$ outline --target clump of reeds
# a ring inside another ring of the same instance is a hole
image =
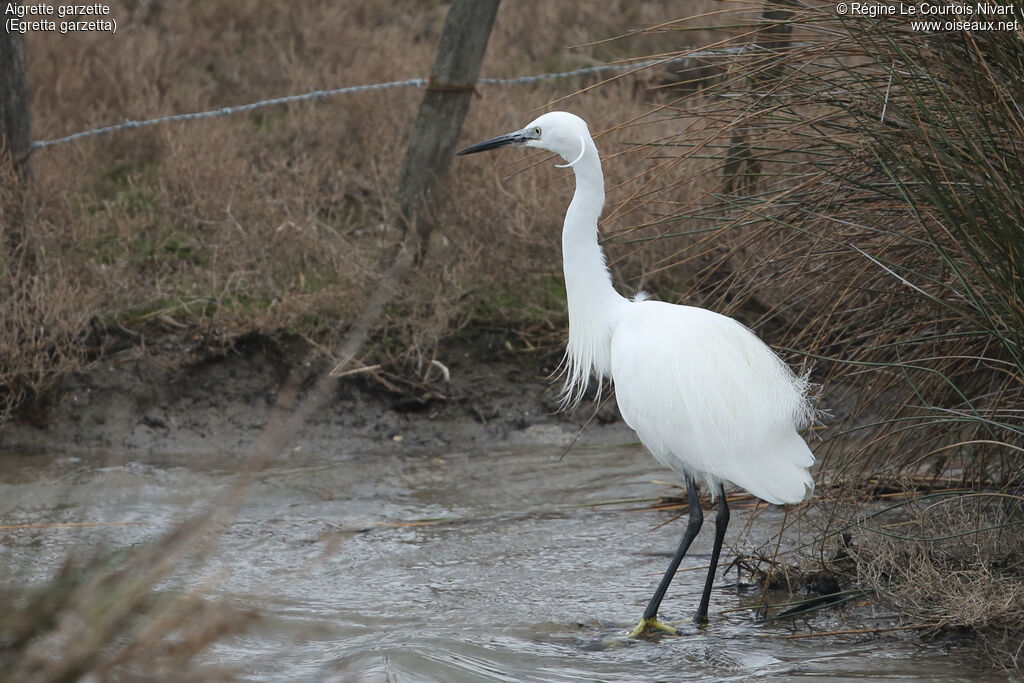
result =
[[[682,298],[741,316],[797,363],[804,360],[824,386],[820,407],[832,412],[829,427],[820,431],[827,476],[858,488],[868,473],[905,481],[951,476],[969,488],[1003,492],[1001,506],[971,506],[958,523],[990,528],[1023,511],[1019,492],[1024,482],[1024,299],[1024,78],[1024,44],[1018,31],[929,32],[898,18],[836,17],[833,4],[772,1],[728,11],[735,39],[712,47],[754,43],[753,47],[700,58],[717,62],[718,70],[676,98],[668,86],[652,118],[676,117],[677,131],[635,148],[656,162],[659,176],[636,200],[661,211],[661,218],[619,233],[618,238],[658,247],[654,270],[684,270],[693,280]],[[954,537],[969,556],[938,561],[942,552],[924,531],[911,546],[862,552],[860,578],[883,592],[889,584],[894,604],[944,622],[1004,633],[1022,629],[1018,614],[995,606],[1002,580],[1022,580],[1018,562],[997,577],[976,567],[1001,560],[995,547],[967,534]],[[903,572],[897,578],[879,568],[903,562]],[[987,601],[989,621],[977,619]],[[1020,7],[1010,19],[1024,22]],[[916,589],[920,605],[908,597]]]
[[[741,54],[723,54],[717,81],[671,105],[686,110],[686,130],[641,147],[661,159],[661,184],[642,198],[664,209],[658,224],[633,227],[649,243],[675,241],[679,249],[656,265],[660,268],[690,266],[694,284],[688,296],[720,310],[738,311],[765,335],[813,363],[834,418],[832,462],[850,473],[915,468],[925,463],[963,472],[966,480],[1019,486],[1024,386],[1022,277],[1024,226],[1024,82],[1018,76],[1024,45],[1012,32],[927,35],[897,21],[840,20],[824,8],[799,10],[771,3],[786,10],[771,21],[756,12],[744,37],[761,45]],[[686,192],[694,166],[705,176],[703,192]],[[771,41],[753,28],[767,23]],[[777,43],[782,24],[792,29]]]

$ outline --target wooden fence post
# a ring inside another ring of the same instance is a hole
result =
[[[500,0],[454,0],[448,12],[429,86],[419,109],[398,185],[398,201],[404,215],[409,218],[417,203],[425,198],[435,179],[447,171],[468,107]],[[294,368],[273,409],[254,451],[254,471],[268,458],[281,452],[301,429],[306,420],[330,401],[340,376],[344,375],[381,316],[385,307],[399,292],[402,283],[415,262],[415,253],[424,251],[430,232],[430,227],[417,223],[416,234],[407,231],[388,268],[375,287],[361,314],[352,324],[341,347],[334,370],[320,378],[300,401],[296,395],[301,382],[298,365]]]
[[[448,12],[429,83],[417,115],[399,180],[397,195],[400,210],[417,231],[421,249],[425,248],[432,227],[428,222],[416,219],[416,204],[426,199],[435,180],[447,173],[474,90],[500,0],[453,0]]]
[[[0,167],[12,166],[19,181],[9,196],[0,207],[0,257],[12,260],[19,254],[26,273],[31,271],[35,262],[32,254],[26,248],[25,185],[30,173],[29,158],[31,150],[29,107],[23,34],[7,31],[5,27],[0,30]],[[9,294],[8,283],[2,283],[0,289],[5,297]],[[6,269],[9,275],[11,266],[8,262]],[[20,0],[12,4],[16,7],[21,5]]]
[[[0,153],[6,159],[12,160],[22,177],[28,176],[28,157],[31,145],[29,111],[24,48],[24,36],[19,33],[0,30]],[[18,7],[20,1],[12,3]]]
[[[723,168],[725,194],[740,190],[750,195],[754,192],[762,171],[761,162],[750,143],[751,131],[759,110],[755,108],[747,117],[742,128],[733,133]],[[778,51],[790,45],[792,29],[791,21],[795,15],[796,0],[765,0],[760,19],[764,24],[753,38],[754,45]],[[749,87],[770,88],[772,81],[783,74],[785,64],[780,60],[750,78]]]

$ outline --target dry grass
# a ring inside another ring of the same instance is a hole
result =
[[[420,93],[408,88],[265,109],[245,115],[123,132],[37,151],[32,160],[34,177],[26,196],[29,229],[23,257],[10,253],[0,259],[5,289],[0,381],[6,392],[0,413],[44,395],[47,387],[91,358],[126,347],[157,349],[164,360],[176,363],[224,348],[246,333],[299,335],[329,354],[364,303],[404,227],[392,204],[393,186]],[[208,109],[324,87],[377,82],[426,75],[447,9],[438,3],[365,1],[341,4],[315,1],[294,7],[260,7],[245,3],[187,3],[172,10],[147,1],[123,9],[116,36],[31,34],[27,40],[34,138],[49,138],[118,121]],[[461,162],[436,208],[437,233],[423,267],[388,315],[372,352],[389,363],[423,362],[441,336],[480,316],[502,323],[549,317],[560,307],[527,309],[526,301],[547,298],[557,266],[557,224],[569,189],[548,170],[527,173],[503,184],[504,169],[490,160]],[[667,2],[619,3],[612,8],[594,3],[562,3],[533,7],[511,3],[502,6],[483,70],[486,75],[506,76],[577,67],[678,45],[674,38],[654,35],[569,49],[671,19]],[[467,125],[466,140],[517,126],[543,104],[572,90],[579,82],[484,90]],[[628,83],[592,91],[570,105],[593,120],[596,129],[646,111]],[[641,172],[641,167],[617,164],[610,174],[613,182]]]
[[[979,494],[918,496],[885,516],[859,523],[861,543],[849,546],[855,562],[856,580],[862,585],[874,587],[875,598],[912,620],[968,630],[978,635],[995,660],[1019,668],[1024,650],[1024,583],[1020,580],[1024,563],[1024,536],[1020,531],[1020,498],[989,494]]]
[[[87,558],[67,558],[59,574],[27,596],[19,592],[3,595],[8,608],[0,622],[0,674],[5,680],[31,682],[123,679],[134,674],[148,680],[213,680],[228,673],[213,669],[195,670],[188,664],[195,656],[226,635],[243,631],[258,615],[205,600],[198,591],[155,590],[156,585],[189,564],[189,559],[205,549],[212,530],[211,517],[202,516],[175,527],[152,545],[141,546],[121,557],[101,552]]]

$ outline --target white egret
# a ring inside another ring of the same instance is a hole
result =
[[[579,403],[591,377],[612,379],[620,414],[658,461],[685,477],[689,501],[689,521],[681,543],[633,635],[640,636],[653,631],[676,631],[657,619],[658,608],[675,573],[703,521],[696,484],[700,480],[719,501],[710,567],[694,622],[706,624],[710,594],[729,518],[723,483],[730,482],[773,504],[801,502],[814,488],[809,469],[815,458],[798,432],[813,418],[805,378],[799,377],[747,327],[728,317],[700,308],[621,296],[614,288],[598,238],[598,221],[606,198],[600,157],[585,120],[564,111],[544,114],[520,130],[472,145],[458,152],[461,156],[507,146],[533,147],[559,154],[575,172],[576,189],[564,219],[562,236],[563,264],[569,316],[569,335],[565,357],[564,404],[571,407]]]

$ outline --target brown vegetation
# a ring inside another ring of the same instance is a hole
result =
[[[911,621],[937,624],[936,629],[963,629],[981,636],[981,641],[995,659],[1013,668],[1021,665],[1024,624],[1024,585],[1019,574],[1024,563],[1024,536],[1020,532],[1020,497],[992,493],[971,493],[956,495],[918,495],[886,516],[876,517],[862,527],[870,530],[861,543],[850,548],[858,585],[876,587],[882,599]]]
[[[247,333],[300,335],[329,353],[380,276],[382,261],[404,228],[392,202],[393,185],[420,92],[398,89],[258,110],[242,115],[121,132],[36,151],[27,201],[32,230],[21,254],[6,254],[0,379],[8,409],[40,396],[55,379],[103,352],[169,340],[161,356],[182,359],[224,347]],[[33,123],[38,138],[50,138],[119,121],[215,108],[323,87],[380,82],[426,74],[447,7],[443,4],[358,2],[277,7],[192,3],[172,9],[144,2],[124,11],[118,36],[34,34],[28,40]],[[477,316],[562,318],[561,306],[521,311],[550,289],[558,271],[557,228],[567,189],[548,168],[512,180],[515,193],[504,192],[500,179],[509,169],[471,159],[454,172],[449,197],[436,202],[436,235],[423,268],[391,311],[374,352],[392,361],[423,360],[438,338]],[[488,76],[509,76],[572,68],[677,45],[674,39],[657,36],[565,49],[670,19],[665,2],[613,7],[561,3],[536,8],[510,3],[502,7],[483,70]],[[466,129],[467,140],[519,125],[531,112],[580,83],[483,88]],[[631,94],[632,82],[591,91],[571,103],[599,129],[647,111]],[[617,184],[644,169],[619,162],[610,166],[610,181]],[[604,139],[610,152],[618,140]]]

